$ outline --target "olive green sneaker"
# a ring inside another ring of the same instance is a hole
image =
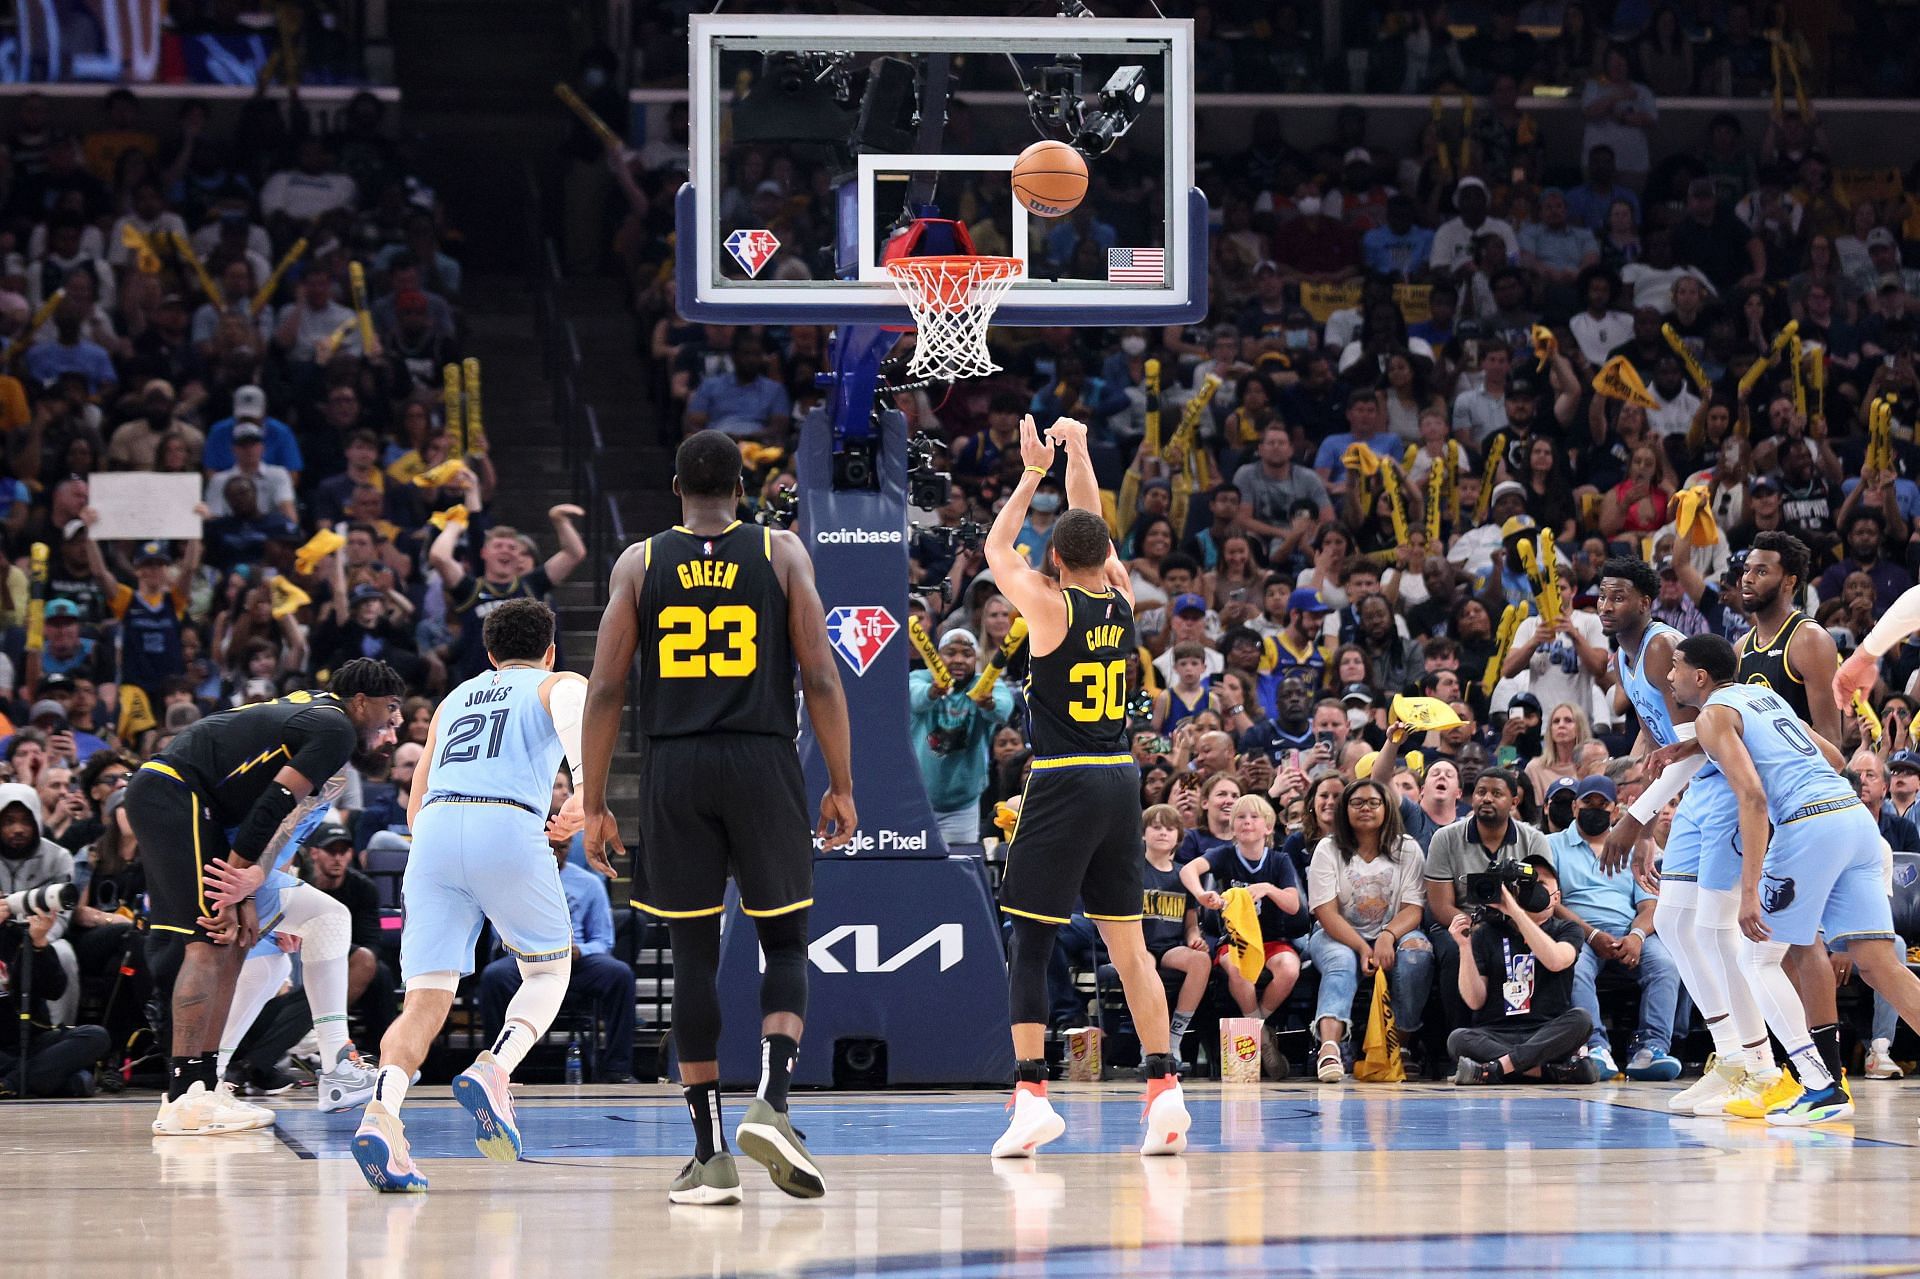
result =
[[[824,1181],[787,1115],[776,1111],[764,1100],[756,1097],[749,1106],[735,1134],[737,1146],[741,1152],[766,1167],[774,1184],[786,1194],[801,1198],[818,1198],[825,1193]]]
[[[673,1204],[712,1206],[740,1204],[742,1200],[739,1176],[733,1156],[721,1151],[703,1163],[697,1159],[691,1159],[670,1185],[668,1199]]]

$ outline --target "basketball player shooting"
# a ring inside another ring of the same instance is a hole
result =
[[[674,965],[673,1032],[683,1090],[695,1130],[695,1154],[668,1188],[670,1202],[695,1205],[740,1204],[740,1181],[723,1133],[717,1060],[721,1021],[717,982],[727,879],[733,877],[764,956],[761,990],[762,1072],[759,1088],[735,1135],[742,1152],[763,1165],[780,1191],[803,1199],[824,1195],[824,1180],[788,1116],[788,1092],[807,1010],[808,907],[812,906],[814,839],[829,851],[850,841],[858,822],[851,791],[851,744],[848,711],[809,557],[795,534],[743,523],[734,516],[744,495],[740,448],[725,433],[707,429],[689,437],[677,450],[674,489],[682,502],[683,524],[628,548],[616,565],[596,651],[583,729],[585,846],[590,865],[611,877],[606,848],[624,852],[605,794],[630,672],[640,657],[637,705],[644,745],[640,770],[641,866],[633,906],[668,922]],[[830,782],[810,830],[797,752],[796,667]]]
[[[1083,423],[1060,417],[1041,439],[1031,415],[1021,421],[1022,478],[992,526],[984,550],[998,586],[1028,621],[1032,660],[1029,693],[1034,771],[1009,848],[1001,908],[1012,920],[1009,981],[1017,1078],[1011,1125],[991,1150],[994,1158],[1025,1158],[1063,1133],[1065,1124],[1046,1096],[1046,974],[1058,926],[1067,923],[1077,899],[1094,922],[1117,968],[1142,1046],[1147,1085],[1143,1155],[1182,1153],[1190,1121],[1172,1058],[1165,992],[1142,932],[1144,846],[1138,811],[1139,774],[1126,736],[1126,658],[1137,642],[1127,570],[1118,558],[1103,518]],[[1066,488],[1070,506],[1053,529],[1048,558],[1058,580],[1031,569],[1015,544],[1037,485],[1054,464],[1056,443],[1067,452]]]

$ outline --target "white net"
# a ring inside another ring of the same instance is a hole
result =
[[[1020,261],[1014,258],[975,256],[900,258],[886,264],[895,286],[911,310],[919,335],[909,367],[909,376],[954,382],[999,372],[987,345],[987,332],[997,305],[1023,269]]]

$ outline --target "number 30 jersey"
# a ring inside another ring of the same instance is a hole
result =
[[[641,732],[648,737],[678,737],[713,732],[759,733],[791,739],[797,735],[795,675],[788,631],[788,604],[771,559],[772,529],[733,522],[719,534],[706,538],[680,526],[654,536],[645,545],[639,609],[639,682],[637,703]]]
[[[1112,589],[1097,594],[1069,585],[1061,590],[1069,618],[1064,639],[1052,652],[1032,657],[1028,695],[1032,744],[1036,758],[1128,754],[1126,659],[1137,643],[1133,610],[1125,598]]]
[[[544,818],[550,808],[553,781],[563,758],[563,748],[551,716],[538,691],[554,673],[540,668],[511,667],[491,670],[457,686],[440,705],[427,795],[456,795],[513,801]]]

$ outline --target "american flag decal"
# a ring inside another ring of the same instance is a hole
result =
[[[1111,283],[1142,283],[1159,285],[1164,283],[1165,252],[1163,248],[1116,248],[1108,249],[1107,278]]]

